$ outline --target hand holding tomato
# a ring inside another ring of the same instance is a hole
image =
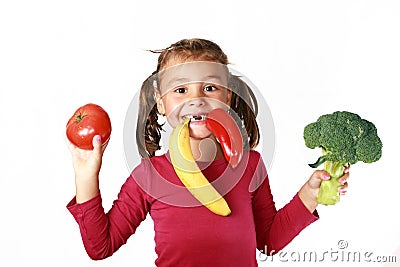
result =
[[[98,177],[102,163],[102,159],[103,153],[108,143],[111,132],[111,125],[109,117],[105,111],[100,106],[93,104],[87,104],[76,111],[67,124],[67,143],[72,156],[72,160],[75,173],[76,193],[76,202],[81,203],[86,201],[99,194],[99,181]]]
[[[72,144],[82,149],[87,150],[92,150],[93,148],[92,140],[95,135],[100,135],[103,144],[109,141],[111,133],[111,124],[110,119],[107,113],[103,108],[98,105],[94,104],[86,104],[76,110],[74,114],[69,120],[66,127],[66,131],[67,137]]]
[[[81,177],[85,179],[91,179],[98,175],[101,167],[102,161],[102,157],[105,149],[108,143],[101,145],[101,137],[97,134],[93,139],[93,146],[94,146],[93,150],[86,150],[76,147],[75,145],[68,141],[67,144],[72,157],[72,161],[76,177]]]

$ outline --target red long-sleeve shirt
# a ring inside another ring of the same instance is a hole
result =
[[[117,199],[108,213],[104,212],[100,195],[84,203],[77,204],[74,198],[67,206],[79,225],[83,242],[88,255],[94,259],[102,259],[111,255],[123,245],[149,213],[154,221],[156,252],[158,256],[155,263],[160,266],[257,266],[255,254],[256,248],[266,253],[277,252],[285,246],[308,225],[318,219],[317,213],[310,213],[296,194],[290,202],[277,212],[270,189],[266,170],[259,153],[251,150],[243,159],[237,168],[232,169],[224,159],[214,161],[208,166],[201,166],[204,174],[219,192],[223,194],[232,211],[231,215],[224,217],[214,214],[196,200],[181,183],[170,162],[169,154],[143,159],[123,185]]]

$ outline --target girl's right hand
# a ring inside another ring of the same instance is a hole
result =
[[[99,135],[95,135],[92,141],[93,143],[93,150],[84,150],[77,147],[71,143],[67,140],[67,144],[71,153],[72,157],[72,161],[75,174],[76,192],[76,199],[77,203],[83,202],[95,196],[99,193],[98,181],[98,177],[100,170],[102,162],[102,157],[105,150],[107,146],[108,142],[102,145],[101,138]]]

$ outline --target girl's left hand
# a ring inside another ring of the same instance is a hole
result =
[[[327,172],[320,170],[316,170],[311,176],[307,182],[303,185],[298,194],[300,198],[304,204],[310,212],[314,212],[318,205],[317,198],[319,191],[320,185],[323,180],[328,180],[331,178]],[[347,181],[349,177],[349,166],[344,171],[344,175],[339,178],[339,182],[343,185],[338,188],[340,195],[345,195],[347,192],[348,185]]]

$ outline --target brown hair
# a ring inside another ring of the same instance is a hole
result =
[[[136,135],[137,144],[141,157],[151,157],[155,155],[155,152],[161,148],[159,143],[161,138],[162,125],[158,121],[158,112],[154,93],[155,91],[154,82],[156,82],[156,74],[164,68],[171,59],[190,60],[188,59],[199,60],[212,61],[227,65],[229,64],[227,56],[218,45],[211,41],[203,39],[184,39],[177,42],[162,50],[149,50],[154,53],[159,53],[157,68],[143,83],[141,89],[139,99],[139,108]],[[258,112],[258,105],[254,94],[249,86],[238,76],[230,75],[228,83],[228,87],[232,92],[231,109],[237,114],[239,122],[239,127],[243,124],[245,132],[244,136],[247,136],[247,140],[243,144],[248,144],[248,148],[255,148],[259,142],[259,129],[256,120],[256,116]]]

